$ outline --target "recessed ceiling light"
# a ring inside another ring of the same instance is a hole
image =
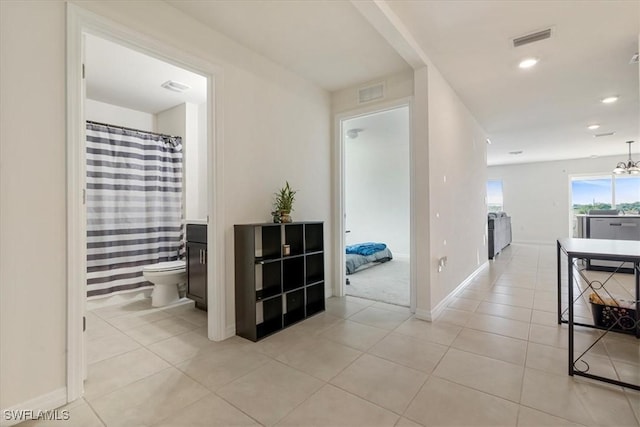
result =
[[[611,96],[602,99],[601,102],[607,104],[616,102],[618,100],[618,96]]]
[[[519,67],[524,69],[533,67],[535,65],[538,63],[538,59],[534,58],[528,58],[523,60],[519,63]]]
[[[588,128],[590,130],[595,130],[599,128],[601,126],[598,124],[591,124],[593,125],[589,125]]]
[[[493,144],[492,143],[492,141],[488,138],[486,138],[486,143],[489,145]]]

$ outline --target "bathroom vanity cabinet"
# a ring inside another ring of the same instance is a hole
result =
[[[236,334],[252,341],[256,341],[300,321],[325,309],[325,300],[323,222],[299,222],[297,223],[275,224],[271,223],[238,225],[234,225],[235,257],[235,296]]]
[[[196,307],[203,310],[207,311],[207,226],[200,224],[187,224],[186,231],[186,239],[187,297],[195,301]]]

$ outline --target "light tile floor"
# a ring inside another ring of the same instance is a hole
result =
[[[639,426],[640,414],[640,393],[566,374],[567,354],[567,327],[556,325],[556,293],[555,246],[511,245],[456,296],[435,323],[414,319],[406,308],[351,297],[327,299],[327,311],[255,344],[237,337],[218,343],[206,339],[206,315],[189,304],[165,309],[152,309],[147,300],[95,310],[88,316],[89,370],[85,398],[64,407],[71,412],[68,422],[26,422],[25,426],[310,426],[592,426]],[[626,335],[610,334],[586,354],[592,372],[622,377],[626,381],[640,384],[640,341]],[[608,285],[619,293],[630,292],[633,283],[630,275],[617,275]],[[586,348],[600,332],[582,329],[575,334],[577,351]],[[587,302],[579,301],[575,314],[588,319],[590,315]]]

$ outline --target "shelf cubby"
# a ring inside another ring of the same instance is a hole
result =
[[[319,283],[311,286],[306,287],[306,307],[305,305],[306,312],[306,316],[310,316],[317,313],[325,310],[325,290],[324,281]]]
[[[324,253],[314,253],[306,256],[306,275],[305,279],[307,286],[324,280]]]
[[[304,257],[297,257],[295,258],[283,259],[282,264],[283,276],[282,280],[283,290],[285,292],[305,286],[304,265],[305,261]]]
[[[290,245],[290,255],[299,255],[304,253],[304,224],[288,224],[283,227],[284,231],[284,244]]]
[[[305,226],[305,253],[323,251],[323,223],[306,223]]]
[[[281,257],[281,229],[276,225],[270,225],[254,229],[255,231],[256,242],[255,257],[261,259],[276,259]]]
[[[259,300],[282,293],[281,282],[281,264],[278,262],[263,262],[256,264],[255,270],[255,277],[256,299]]]
[[[279,296],[266,300],[258,302],[256,305],[256,328],[257,332],[256,334],[258,339],[268,335],[281,329],[282,327],[282,298],[279,294]]]
[[[286,306],[283,308],[284,316],[283,322],[285,327],[305,318],[305,301],[304,288],[302,288],[297,290],[286,293],[284,301]]]

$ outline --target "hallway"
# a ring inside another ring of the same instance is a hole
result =
[[[62,409],[70,410],[68,422],[26,422],[24,426],[141,426],[285,425],[292,426],[395,426],[437,425],[460,426],[485,425],[499,426],[585,425],[638,426],[640,418],[640,393],[566,374],[567,344],[566,325],[556,325],[556,293],[555,246],[510,245],[458,295],[434,324],[414,319],[406,308],[351,297],[327,299],[327,311],[255,344],[237,337],[216,343],[206,339],[206,315],[188,305],[154,310],[146,301],[93,311],[89,317],[90,363],[85,398]],[[640,341],[628,335],[610,334],[587,356],[592,370],[617,375],[629,382],[640,383]],[[599,331],[581,329],[576,334],[577,351],[585,347]],[[615,284],[620,292],[631,287],[632,275],[615,275]],[[587,303],[578,305],[577,313],[589,317]]]

